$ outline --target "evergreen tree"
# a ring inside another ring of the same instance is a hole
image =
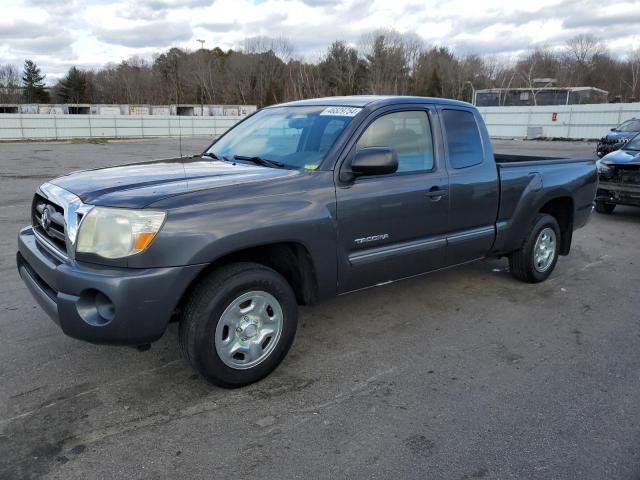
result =
[[[87,88],[87,77],[85,73],[74,66],[69,69],[69,70],[65,77],[59,82],[57,90],[57,96],[62,103],[71,103],[74,104],[89,102]]]
[[[39,67],[30,59],[25,60],[22,79],[23,87],[23,98],[26,103],[45,103],[49,102],[49,93],[45,90],[45,86],[44,82],[45,76],[41,74]]]
[[[350,95],[359,93],[358,88],[358,81],[362,82],[362,75],[363,63],[358,59],[357,50],[349,46],[344,41],[336,41],[330,46],[325,58],[320,64],[320,72],[327,85],[328,93],[332,95]]]

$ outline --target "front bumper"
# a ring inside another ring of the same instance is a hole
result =
[[[19,232],[18,241],[17,265],[20,275],[34,297],[47,314],[60,326],[64,333],[72,337],[94,343],[122,345],[140,345],[152,342],[161,337],[181,297],[190,283],[205,266],[199,265],[176,267],[140,269],[106,267],[69,260],[62,260],[36,239],[32,227],[26,227]]]
[[[640,185],[624,184],[600,181],[598,187],[596,197],[596,201],[623,205],[640,206]]]

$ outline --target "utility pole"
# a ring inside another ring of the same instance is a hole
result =
[[[197,39],[196,41],[200,43],[201,45],[201,47],[199,48],[203,49],[204,47],[205,40],[203,39]]]
[[[466,81],[464,85],[464,86],[469,85],[471,88],[471,102],[474,106],[475,104],[476,99],[475,96],[475,88],[472,82],[470,81]]]

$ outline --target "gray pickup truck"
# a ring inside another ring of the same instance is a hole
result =
[[[297,306],[488,257],[508,257],[512,275],[525,282],[542,282],[552,273],[559,255],[569,254],[573,231],[588,222],[596,192],[597,174],[594,159],[568,160],[513,156],[494,156],[488,133],[476,108],[466,103],[436,98],[357,96],[299,101],[265,108],[248,117],[212,143],[201,155],[71,173],[41,185],[32,200],[32,224],[19,232],[17,262],[20,275],[38,302],[67,335],[90,342],[145,347],[162,336],[170,321],[179,321],[179,347],[196,371],[218,386],[243,386],[266,376],[283,360],[293,341],[297,324]]]

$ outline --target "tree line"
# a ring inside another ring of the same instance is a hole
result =
[[[289,100],[325,96],[361,94],[389,94],[443,97],[471,101],[473,89],[504,87],[522,87],[534,89],[539,78],[555,78],[558,86],[591,86],[607,90],[611,101],[637,101],[640,97],[640,49],[636,49],[623,59],[612,54],[599,39],[591,35],[577,35],[558,48],[542,47],[532,49],[518,59],[492,55],[460,54],[445,46],[428,46],[416,34],[402,34],[394,30],[379,30],[363,36],[355,47],[341,40],[333,42],[316,62],[304,61],[296,57],[294,45],[286,38],[255,37],[246,39],[240,49],[203,48],[193,51],[173,47],[149,61],[136,57],[91,71],[73,67],[50,90],[44,87],[44,76],[32,60],[26,60],[22,74],[13,65],[0,65],[0,103],[195,104],[254,104],[260,107]]]

